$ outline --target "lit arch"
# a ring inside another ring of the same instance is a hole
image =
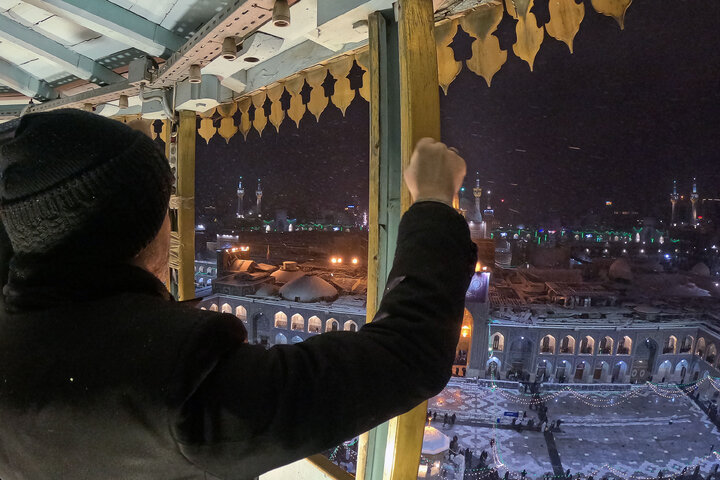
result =
[[[605,355],[612,355],[613,351],[613,346],[614,342],[612,338],[607,336],[602,338],[599,345],[598,354]]]
[[[697,341],[695,349],[695,355],[702,357],[704,357],[706,350],[706,343],[704,337],[700,337]]]
[[[308,332],[313,333],[321,333],[322,326],[322,322],[319,317],[315,316],[313,316],[308,319]]]
[[[632,341],[629,336],[624,336],[618,341],[617,354],[620,355],[629,355],[632,350]]]
[[[666,338],[663,348],[663,354],[674,354],[676,353],[677,345],[677,339],[675,336],[671,335],[670,336]]]
[[[353,332],[357,331],[357,325],[354,321],[350,320],[346,321],[343,328],[345,331],[349,331]]]
[[[235,312],[235,316],[239,318],[242,322],[247,322],[247,312],[246,308],[240,305],[236,307]]]
[[[560,354],[574,354],[575,348],[575,338],[569,335],[562,339],[560,346]]]
[[[224,313],[230,313],[232,312],[232,308],[228,303],[224,303],[221,308],[221,312]]]
[[[280,333],[278,333],[275,337],[275,345],[279,345],[286,344],[288,343],[287,338],[284,334]]]
[[[201,310],[207,310],[206,307],[201,307]]]
[[[296,335],[291,338],[291,343],[295,344],[303,341],[302,337]]]
[[[504,337],[505,336],[500,333],[496,333],[492,335],[492,342],[491,344],[492,350],[496,351],[501,352],[504,350]]]
[[[277,328],[281,328],[286,329],[287,327],[287,316],[284,312],[280,311],[275,314],[274,319],[274,327]]]
[[[339,322],[333,318],[331,318],[326,321],[326,325],[325,330],[326,332],[333,331],[338,331],[339,329]]]
[[[217,312],[218,310],[218,305],[214,303],[210,306],[209,310],[212,311]]]
[[[713,343],[708,346],[705,354],[705,358],[706,362],[712,365],[713,365],[717,357],[717,351],[716,347],[714,343]]]
[[[692,352],[694,343],[694,337],[689,335],[685,336],[682,343],[680,347],[679,353],[688,353]]]
[[[589,336],[585,336],[581,341],[579,354],[587,355],[591,355],[594,353],[594,349],[595,341],[593,337]]]
[[[547,354],[551,355],[555,353],[556,344],[556,340],[554,336],[550,335],[545,335],[542,339],[540,343],[540,354]]]
[[[303,317],[299,314],[294,314],[291,318],[291,330],[295,330],[304,331],[305,326],[305,322]]]

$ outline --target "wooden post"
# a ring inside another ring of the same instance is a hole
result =
[[[401,157],[403,168],[409,165],[411,155],[417,141],[424,137],[440,138],[439,80],[434,33],[434,15],[432,3],[425,0],[400,0],[396,3],[398,27],[398,43],[400,82]],[[389,428],[384,478],[391,480],[399,480],[417,477],[427,411],[427,402],[423,402],[411,411],[390,421]],[[410,193],[403,183],[401,207],[403,212],[409,208],[412,202]]]
[[[171,240],[171,268],[177,271],[177,278],[171,278],[171,283],[176,282],[176,296],[179,301],[195,298],[194,271],[195,243],[195,213],[194,208],[195,174],[196,113],[192,111],[180,111],[179,116],[179,123],[177,133],[177,183],[176,192],[171,199],[171,210],[174,210],[175,220]]]
[[[440,139],[439,84],[434,31],[434,20],[432,3],[425,0],[398,0],[395,11],[374,12],[369,19],[371,110],[370,147],[370,182],[368,292],[367,306],[368,322],[375,315],[394,256],[400,215],[411,206],[412,199],[402,179],[402,169],[408,165],[415,145],[419,139],[426,136]],[[426,417],[427,401],[407,413],[391,420],[360,437],[357,479],[374,480],[378,479],[401,480],[417,477]]]

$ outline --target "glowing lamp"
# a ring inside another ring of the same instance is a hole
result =
[[[331,257],[331,263],[336,264],[337,262],[337,258],[333,257],[332,259]]]
[[[476,264],[475,268],[475,272],[479,272],[483,270],[483,268],[480,262],[478,261]]]
[[[461,327],[461,336],[465,338],[466,336],[467,338],[470,332],[470,327],[466,325]]]
[[[249,246],[241,246],[240,249],[240,251],[245,252],[249,251]]]
[[[359,263],[358,258],[353,258],[352,261],[353,264],[356,265]]]
[[[342,258],[338,258],[337,261],[338,265],[339,264],[343,262],[343,259]]]

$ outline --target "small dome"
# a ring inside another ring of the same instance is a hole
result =
[[[275,279],[275,283],[283,284],[287,284],[306,275],[301,271],[297,271],[277,270],[270,275]]]
[[[302,276],[280,288],[279,293],[285,300],[304,302],[306,303],[324,300],[333,300],[338,297],[338,292],[334,287],[324,280],[316,276]]]
[[[698,276],[705,277],[710,277],[710,270],[708,266],[702,262],[700,262],[691,268],[690,273]]]
[[[633,281],[633,274],[630,266],[628,262],[624,258],[619,258],[612,263],[609,269],[608,275],[611,279],[616,280],[623,280],[629,282]]]

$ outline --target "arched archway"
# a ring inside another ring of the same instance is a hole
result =
[[[587,355],[591,355],[594,353],[595,339],[589,335],[584,337],[581,341],[579,354]]]
[[[600,361],[599,363],[596,363],[595,368],[593,372],[593,382],[598,383],[608,383],[610,375],[610,367],[608,363],[604,361]]]
[[[632,350],[632,342],[631,338],[627,336],[623,336],[623,337],[619,339],[617,350],[617,355],[629,355]]]
[[[614,366],[611,378],[611,383],[624,382],[627,374],[627,368],[628,370],[627,364],[623,361],[619,361]]]
[[[573,383],[585,383],[588,377],[588,373],[590,369],[587,361],[582,360],[577,363],[575,367],[573,378]]]
[[[717,351],[716,347],[714,343],[711,343],[707,348],[705,355],[705,361],[713,366],[717,357]]]
[[[326,325],[325,330],[326,332],[333,331],[338,331],[339,329],[339,323],[336,319],[332,318],[331,318],[326,321]]]
[[[551,355],[555,353],[556,343],[555,337],[551,335],[545,335],[542,339],[540,345],[540,354],[544,354]]]
[[[486,374],[488,378],[492,378],[499,379],[502,363],[497,357],[494,356],[487,360],[486,365]]]
[[[670,379],[673,372],[673,368],[672,363],[668,360],[664,360],[659,366],[655,378],[661,383],[667,383]]]
[[[462,323],[460,336],[456,348],[455,359],[452,365],[461,367],[469,364],[469,357],[472,340],[473,326],[473,318],[469,311],[465,308]]]
[[[674,377],[673,381],[677,383],[683,384],[688,378],[689,364],[687,360],[683,359],[677,364],[674,370]]]
[[[552,364],[548,359],[543,359],[538,362],[536,372],[536,376],[535,380],[540,382],[547,381],[551,375],[552,369]]]
[[[565,383],[568,381],[568,377],[572,374],[572,362],[565,360],[561,360],[563,361],[558,362],[557,367],[555,373],[555,378],[556,382],[561,383]]]
[[[224,303],[221,308],[221,312],[224,313],[232,313],[232,308],[229,303]]]
[[[704,337],[699,337],[696,343],[695,351],[695,355],[696,355],[700,357],[704,357],[704,356],[706,349],[706,345]]]
[[[658,352],[658,346],[654,339],[647,338],[637,345],[635,354],[632,365],[631,374],[631,383],[643,383],[651,379],[656,357]]]
[[[277,328],[287,329],[287,316],[284,312],[280,311],[275,314],[274,319],[274,327]]]
[[[503,334],[497,332],[492,335],[491,339],[491,350],[498,352],[503,352],[504,348],[505,339]]]
[[[608,336],[604,336],[600,341],[598,350],[598,354],[605,355],[612,355],[613,351],[613,339]]]
[[[354,321],[350,320],[346,321],[343,328],[345,331],[349,331],[353,332],[357,331],[357,325]]]
[[[239,318],[242,322],[247,322],[247,310],[244,306],[240,305],[236,307],[235,312],[235,316]]]
[[[291,330],[304,331],[305,326],[305,322],[303,316],[299,314],[294,314],[291,318]]]
[[[574,354],[575,348],[575,340],[573,336],[567,335],[562,340],[560,344],[560,354]]]
[[[218,310],[218,305],[216,303],[212,303],[209,309],[210,311],[214,311],[217,312]]]
[[[319,317],[315,316],[313,316],[308,319],[308,332],[313,333],[320,333],[322,328],[322,322]]]
[[[533,346],[531,341],[524,337],[514,338],[509,347],[507,359],[510,366],[508,373],[508,378],[512,378],[524,380],[529,376],[532,365],[533,351]]]
[[[694,343],[694,337],[689,335],[686,335],[683,339],[683,341],[680,347],[679,353],[688,353],[692,352]]]
[[[287,338],[284,334],[280,333],[277,333],[275,337],[275,345],[278,345],[287,344]]]
[[[666,339],[663,346],[663,354],[674,354],[676,353],[677,345],[677,339],[675,336],[671,335],[666,338]]]
[[[296,335],[291,338],[291,343],[294,344],[299,343],[303,341],[302,337]]]

